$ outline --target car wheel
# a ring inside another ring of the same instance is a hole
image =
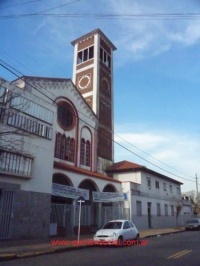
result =
[[[140,235],[138,234],[137,233],[135,240],[139,240],[140,239]]]
[[[140,243],[140,238],[139,233],[138,233],[135,238],[133,244],[135,245],[139,245]]]
[[[123,246],[123,237],[121,235],[118,239],[118,246],[121,247]]]
[[[139,238],[139,234],[137,234],[135,240],[139,241],[140,237]]]

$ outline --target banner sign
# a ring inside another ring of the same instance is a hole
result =
[[[52,192],[51,194],[55,196],[59,196],[67,198],[77,199],[82,196],[85,200],[89,200],[89,190],[82,189],[80,188],[76,188],[69,186],[59,184],[55,183],[52,183]]]
[[[92,192],[93,197],[93,201],[96,202],[115,202],[124,201],[124,197],[123,193],[115,192]]]

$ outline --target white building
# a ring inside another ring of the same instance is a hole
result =
[[[71,79],[24,76],[10,83],[2,79],[0,81],[0,239],[9,238],[44,238],[51,234],[64,235],[73,234],[77,229],[79,208],[76,200],[82,195],[86,201],[82,208],[82,232],[89,233],[109,220],[119,218],[131,218],[139,228],[160,227],[167,227],[174,226],[176,208],[176,204],[181,198],[181,183],[177,181],[138,165],[127,162],[113,163],[114,146],[113,141],[114,118],[113,113],[113,52],[116,48],[101,30],[97,29],[73,41],[74,51],[73,83]],[[7,98],[12,95],[11,99]]]
[[[194,218],[194,212],[190,196],[188,196],[184,194],[182,196],[182,207],[180,216],[182,217],[182,221],[185,225],[193,216]]]
[[[157,228],[168,227],[176,227],[176,218],[177,206],[182,206],[181,187],[182,183],[166,176],[151,170],[143,166],[133,163],[126,161],[120,161],[122,162],[114,163],[107,171],[107,173],[117,180],[121,181],[122,183],[123,192],[127,194],[127,198],[125,201],[125,205],[130,211],[130,217],[135,223],[139,229]],[[178,216],[178,222],[180,226],[184,223],[182,215]]]
[[[52,177],[53,165],[54,136],[53,131],[55,121],[54,116],[56,110],[55,106],[50,103],[45,99],[29,92],[28,90],[19,88],[13,84],[11,84],[0,78],[1,91],[0,122],[0,192],[0,238],[7,238],[12,236],[12,238],[23,237],[39,236],[43,237],[48,234],[48,228],[50,213],[50,206],[51,194],[50,196]]]
[[[71,79],[35,77],[23,76],[10,84],[2,79],[1,88],[7,98],[7,92],[13,92],[17,94],[11,101],[1,101],[1,130],[18,131],[10,135],[1,134],[1,141],[11,137],[15,143],[19,137],[17,149],[8,150],[8,147],[1,145],[0,187],[1,192],[0,205],[1,220],[0,224],[1,238],[17,238],[48,237],[50,224],[57,224],[57,234],[72,234],[78,224],[78,213],[77,200],[79,196],[84,196],[86,202],[83,207],[81,224],[89,229],[99,227],[106,221],[123,215],[122,207],[123,196],[121,186],[121,182],[109,177],[105,174],[106,167],[113,163],[113,149],[112,136],[113,132],[112,89],[112,52],[115,47],[100,30],[96,30],[72,42],[75,47],[75,63],[74,70],[79,69],[75,75],[78,88],[72,83]],[[90,82],[80,70],[89,72]],[[106,103],[105,109],[100,105],[100,101]],[[104,81],[109,87],[103,87]]]

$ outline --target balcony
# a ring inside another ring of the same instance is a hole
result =
[[[139,195],[140,193],[140,184],[132,182],[131,183],[131,194],[134,195]]]
[[[0,174],[4,174],[14,176],[29,178],[31,177],[31,171],[33,160],[33,158],[18,154],[13,153],[11,152],[0,150]]]

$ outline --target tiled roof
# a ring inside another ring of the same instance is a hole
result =
[[[127,161],[123,160],[125,161],[122,161],[115,163],[109,168],[108,168],[107,172],[114,172],[120,170],[126,170],[141,169],[145,168],[145,166],[142,166],[138,164]]]
[[[183,184],[183,183],[178,181],[174,179],[159,173],[147,168],[147,167],[134,163],[127,161],[121,161],[116,163],[115,163],[109,168],[108,168],[106,172],[110,174],[119,173],[132,172],[136,172],[141,171],[151,174],[155,176],[157,176],[165,180],[167,180],[171,182],[173,182],[177,184]]]

